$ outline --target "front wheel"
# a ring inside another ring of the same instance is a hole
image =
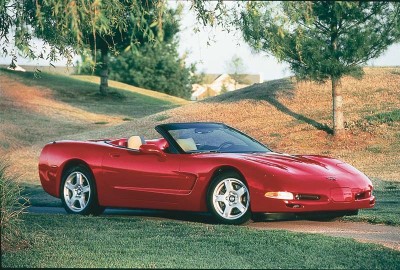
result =
[[[246,185],[238,174],[231,172],[224,173],[215,178],[208,189],[207,198],[207,204],[209,210],[217,220],[219,222],[226,224],[238,225],[247,222],[251,218],[250,205],[250,194]]]
[[[98,203],[94,179],[89,169],[82,165],[78,165],[67,170],[63,178],[61,188],[61,197],[62,203],[65,209],[69,213],[75,214],[90,215],[88,214],[99,215],[104,211],[104,207],[99,206]]]

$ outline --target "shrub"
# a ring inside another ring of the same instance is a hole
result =
[[[5,251],[21,249],[28,246],[29,244],[23,232],[22,228],[23,222],[20,218],[26,207],[27,200],[21,196],[21,187],[17,184],[15,176],[14,178],[6,174],[7,165],[4,160],[0,160],[0,187],[1,221],[0,223],[1,227],[1,249],[2,253]]]

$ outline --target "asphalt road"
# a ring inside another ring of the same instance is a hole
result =
[[[250,223],[246,226],[257,229],[268,230],[285,230],[297,232],[316,233],[337,237],[353,238],[357,241],[375,243],[400,251],[400,227],[382,225],[378,225],[360,222],[353,222],[335,221],[325,222],[302,220],[290,215],[270,215],[259,221]],[[208,213],[177,212],[169,211],[145,210],[117,209],[113,208],[107,208],[103,215],[116,216],[132,216],[155,219],[167,219],[208,223],[214,222]],[[65,209],[58,207],[36,207],[32,206],[27,209],[31,213],[62,214],[66,214]]]

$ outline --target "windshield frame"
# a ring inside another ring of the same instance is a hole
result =
[[[168,142],[170,147],[169,152],[172,153],[190,154],[209,153],[265,153],[274,152],[270,148],[255,139],[244,133],[234,128],[223,123],[211,122],[187,122],[183,123],[170,123],[158,125],[154,129],[163,136]],[[207,128],[226,128],[243,136],[249,139],[260,146],[266,149],[263,151],[252,151],[230,152],[212,150],[208,150],[184,151],[179,145],[169,131],[174,130],[185,129],[189,129],[191,128],[200,128],[198,129]]]

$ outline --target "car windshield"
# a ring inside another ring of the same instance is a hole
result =
[[[207,123],[184,123],[180,124],[175,124],[165,125],[164,128],[169,135],[171,136],[184,152],[189,153],[210,152],[233,153],[269,152],[272,151],[254,139],[232,128],[223,124]]]

